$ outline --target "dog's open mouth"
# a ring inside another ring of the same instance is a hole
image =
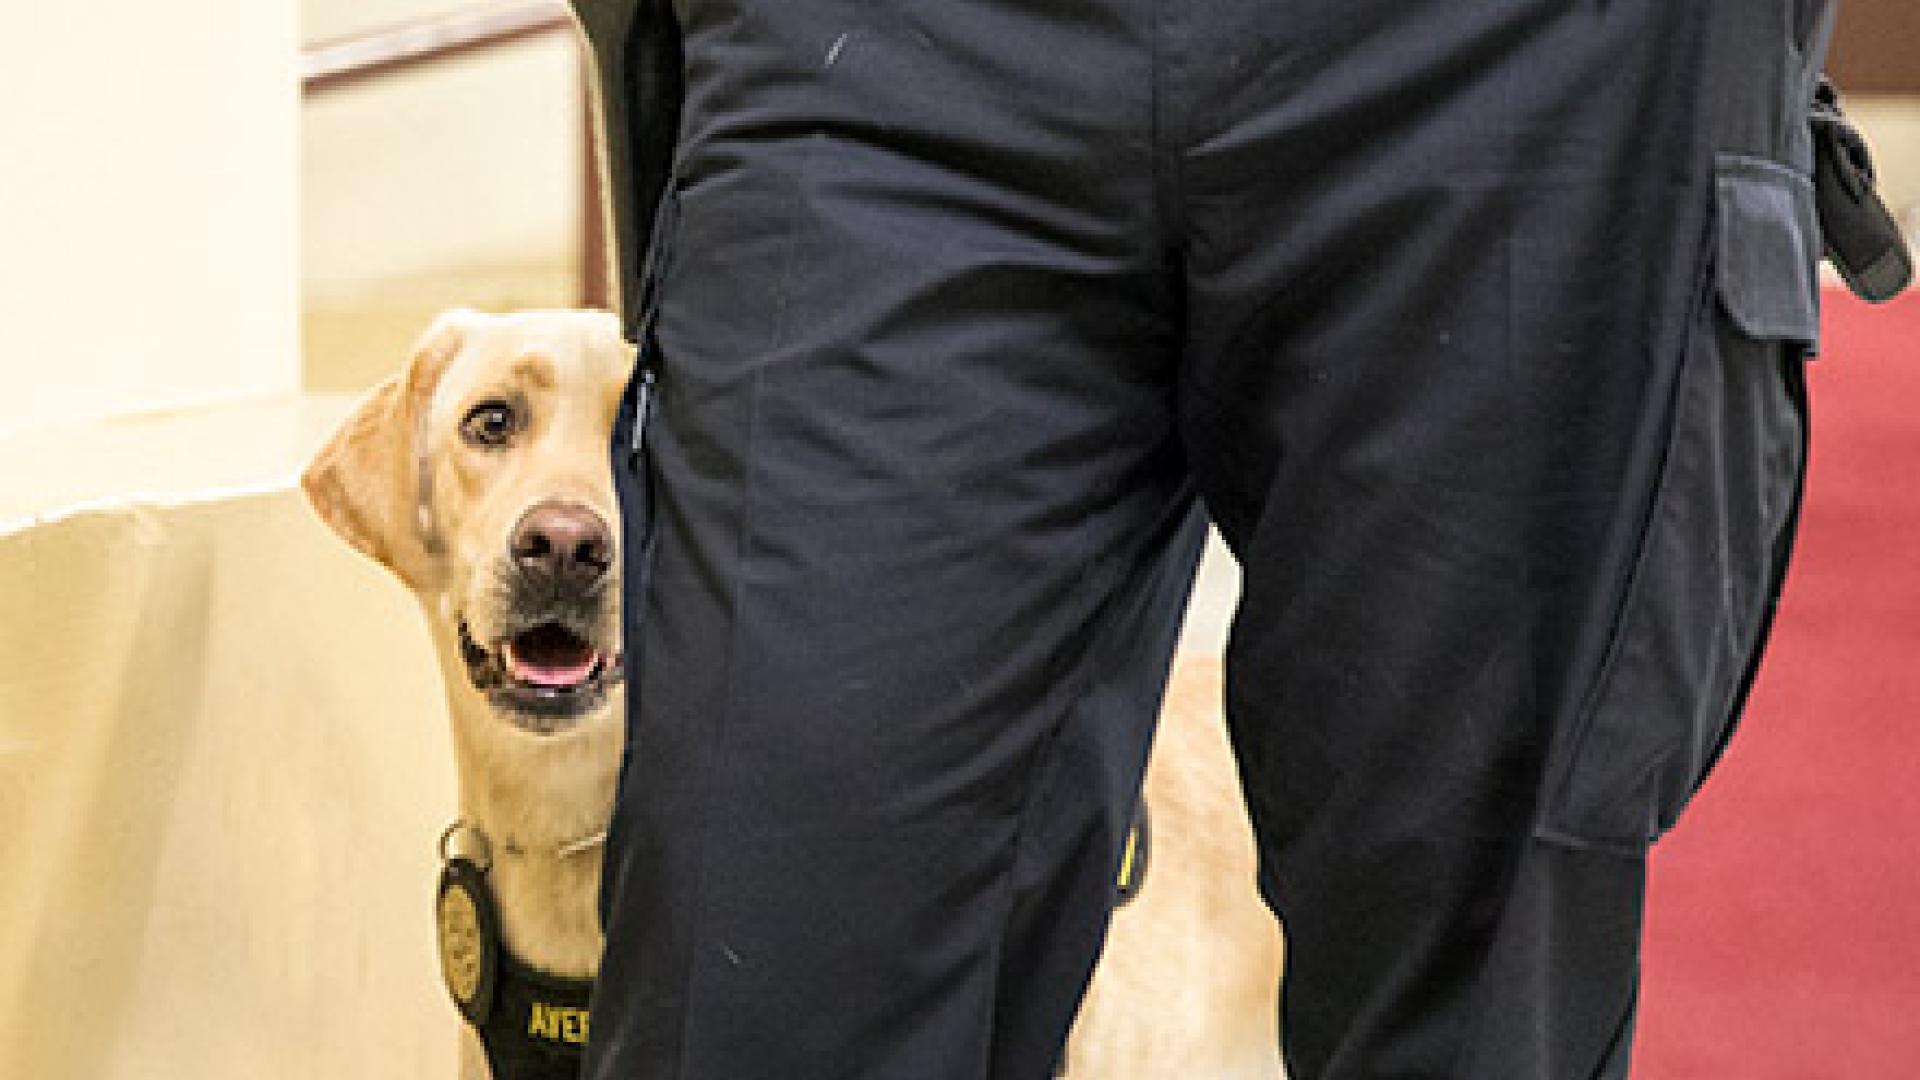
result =
[[[593,676],[605,659],[588,641],[558,623],[544,623],[506,639],[502,651],[509,672],[516,682],[528,688],[565,692],[576,690]]]
[[[597,646],[589,636],[564,623],[552,620],[533,623],[498,639],[490,649],[476,642],[466,621],[460,621],[461,645],[471,683],[521,727],[541,734],[556,732],[603,702],[607,689],[621,681],[623,668],[620,655]]]

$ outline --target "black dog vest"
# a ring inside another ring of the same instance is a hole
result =
[[[480,1039],[494,1080],[571,1080],[578,1076],[587,1037],[591,980],[555,976],[530,968],[504,947],[496,903],[483,868],[463,856],[445,860],[437,896],[436,922],[443,978],[451,996]]]

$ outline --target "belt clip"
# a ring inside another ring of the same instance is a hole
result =
[[[1866,142],[1841,109],[1836,89],[1824,73],[1819,79],[1808,115],[1813,139],[1815,201],[1825,255],[1848,286],[1860,299],[1882,304],[1897,295],[1912,281],[1913,265],[1900,227],[1876,192],[1873,161]]]

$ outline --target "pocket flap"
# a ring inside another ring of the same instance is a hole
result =
[[[1818,342],[1818,280],[1819,236],[1811,179],[1768,159],[1721,153],[1716,160],[1718,243],[1716,277],[1720,299],[1735,326],[1748,337],[1793,340],[1813,350]]]

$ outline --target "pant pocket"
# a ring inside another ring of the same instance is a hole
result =
[[[633,672],[641,610],[638,601],[643,597],[654,537],[654,485],[648,464],[646,435],[653,410],[660,368],[658,344],[653,331],[660,307],[662,283],[671,253],[677,219],[678,193],[669,185],[656,209],[634,299],[636,308],[631,322],[638,354],[614,422],[610,452],[616,494],[622,520],[623,624],[629,673]],[[629,679],[629,698],[635,690]]]
[[[1585,842],[1641,847],[1673,825],[1726,744],[1749,687],[1771,622],[1795,526],[1805,459],[1806,408],[1802,364],[1817,343],[1817,251],[1811,184],[1803,174],[1769,160],[1722,154],[1717,160],[1711,272],[1696,309],[1676,389],[1668,445],[1608,647],[1543,801],[1542,833]]]

